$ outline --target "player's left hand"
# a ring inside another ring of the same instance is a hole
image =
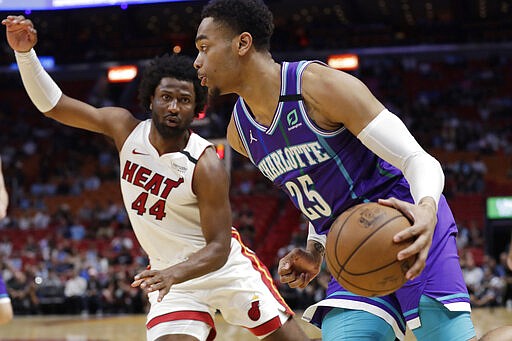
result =
[[[304,288],[317,276],[320,271],[321,263],[323,258],[315,255],[311,252],[298,248],[294,248],[278,262],[278,271],[280,282],[288,284],[289,287],[294,288]]]
[[[417,254],[416,260],[406,274],[406,279],[411,280],[419,276],[425,267],[427,258],[432,242],[433,235],[437,221],[437,212],[434,199],[427,197],[424,198],[416,205],[394,198],[384,199],[380,199],[378,203],[388,206],[394,207],[399,210],[413,222],[412,226],[396,234],[393,239],[395,243],[410,239],[415,239],[413,243],[408,247],[400,251],[397,255],[397,260],[402,260]]]
[[[162,301],[163,297],[168,293],[174,282],[172,275],[172,270],[169,268],[161,270],[150,270],[149,268],[134,276],[134,280],[131,285],[133,287],[139,287],[144,290],[148,293],[159,290],[159,295],[157,299],[158,302]]]

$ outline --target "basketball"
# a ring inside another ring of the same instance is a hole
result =
[[[346,289],[358,295],[370,297],[387,295],[399,289],[406,281],[405,275],[416,259],[415,255],[401,261],[397,261],[397,253],[412,244],[413,240],[409,240],[398,243],[392,241],[393,236],[404,229],[411,226],[410,221],[399,210],[372,202],[357,205],[342,213],[333,223],[327,236],[326,247],[326,260],[327,266],[333,277]]]

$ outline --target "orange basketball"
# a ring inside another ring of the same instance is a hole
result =
[[[371,202],[357,205],[342,213],[333,223],[327,236],[326,247],[326,262],[329,270],[335,279],[346,289],[356,294],[364,296],[382,296],[393,292],[400,288],[406,281],[405,274],[415,261],[415,255],[401,261],[397,261],[397,253],[412,244],[412,240],[396,243],[391,240],[395,234],[406,228],[411,226],[410,221],[397,209]]]

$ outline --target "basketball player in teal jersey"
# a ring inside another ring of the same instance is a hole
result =
[[[250,159],[262,173],[287,193],[296,206],[311,221],[310,235],[306,250],[296,249],[282,259],[278,270],[282,282],[294,287],[304,287],[318,274],[323,257],[325,236],[336,217],[350,207],[362,202],[375,201],[398,208],[415,223],[394,237],[395,242],[413,238],[415,243],[398,253],[398,260],[417,254],[417,260],[407,272],[408,282],[394,294],[376,298],[362,297],[350,293],[332,279],[329,285],[326,299],[307,309],[303,318],[322,328],[323,341],[352,340],[387,340],[404,339],[406,322],[419,340],[475,340],[475,332],[470,316],[469,298],[459,265],[455,240],[457,229],[443,193],[444,177],[440,163],[422,149],[399,118],[385,108],[358,79],[346,73],[334,70],[317,61],[308,61],[275,63],[269,51],[270,39],[273,29],[272,14],[261,0],[212,0],[204,7],[196,38],[197,55],[195,64],[199,77],[212,96],[235,93],[240,96],[234,107],[227,134],[232,147]]]

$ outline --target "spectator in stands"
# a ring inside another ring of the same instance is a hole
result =
[[[480,287],[472,293],[470,295],[472,305],[477,307],[490,306],[495,306],[503,304],[503,298],[505,286],[504,280],[498,276],[493,273],[493,269],[489,267],[484,267],[484,275]]]
[[[70,271],[69,276],[64,285],[65,305],[68,313],[72,314],[85,313],[86,302],[87,280],[80,275],[79,269],[74,268]]]
[[[476,265],[473,255],[470,251],[466,251],[463,255],[464,259],[464,264],[462,268],[463,272],[464,280],[468,288],[469,294],[471,295],[475,293],[480,292],[482,288],[484,276],[484,272],[481,267]]]
[[[469,230],[469,246],[473,247],[482,248],[484,247],[484,240],[482,232],[482,228],[475,219],[470,219],[468,228]]]
[[[16,314],[33,314],[37,312],[37,307],[38,303],[35,291],[35,286],[33,278],[28,277],[31,275],[21,270],[13,270],[13,277],[7,281],[6,285],[12,302],[13,312]]]
[[[32,235],[28,235],[27,239],[24,244],[23,251],[23,256],[26,258],[35,258],[36,256],[39,252],[39,248],[38,243],[37,243]]]
[[[42,207],[36,211],[32,218],[32,223],[35,229],[45,229],[49,226],[50,220],[50,215],[49,215],[46,207]]]
[[[80,220],[86,222],[84,223],[88,224],[94,220],[95,215],[95,211],[90,200],[88,199],[83,202],[78,211],[77,215]]]
[[[469,236],[469,231],[464,222],[462,222],[458,224],[457,223],[458,231],[456,239],[457,247],[458,250],[462,250],[469,246],[470,237]]]
[[[66,312],[66,308],[62,308],[65,301],[64,290],[64,284],[60,277],[54,270],[50,268],[46,277],[41,277],[40,282],[36,289],[36,293],[39,301],[40,309],[42,313],[48,313],[55,314],[59,313]]]
[[[12,243],[6,235],[5,235],[1,237],[2,239],[0,242],[0,256],[7,256],[11,255],[12,249]]]
[[[88,268],[88,274],[86,296],[85,304],[86,303],[85,309],[87,313],[94,313],[97,315],[103,315],[104,305],[103,291],[104,287],[102,283],[98,277],[98,271],[94,268]]]
[[[69,234],[71,239],[75,241],[79,241],[84,239],[86,234],[86,230],[84,225],[79,220],[75,218],[72,223],[69,227]]]
[[[487,174],[487,167],[480,154],[477,154],[476,158],[472,162],[471,164],[474,172],[483,177]]]

